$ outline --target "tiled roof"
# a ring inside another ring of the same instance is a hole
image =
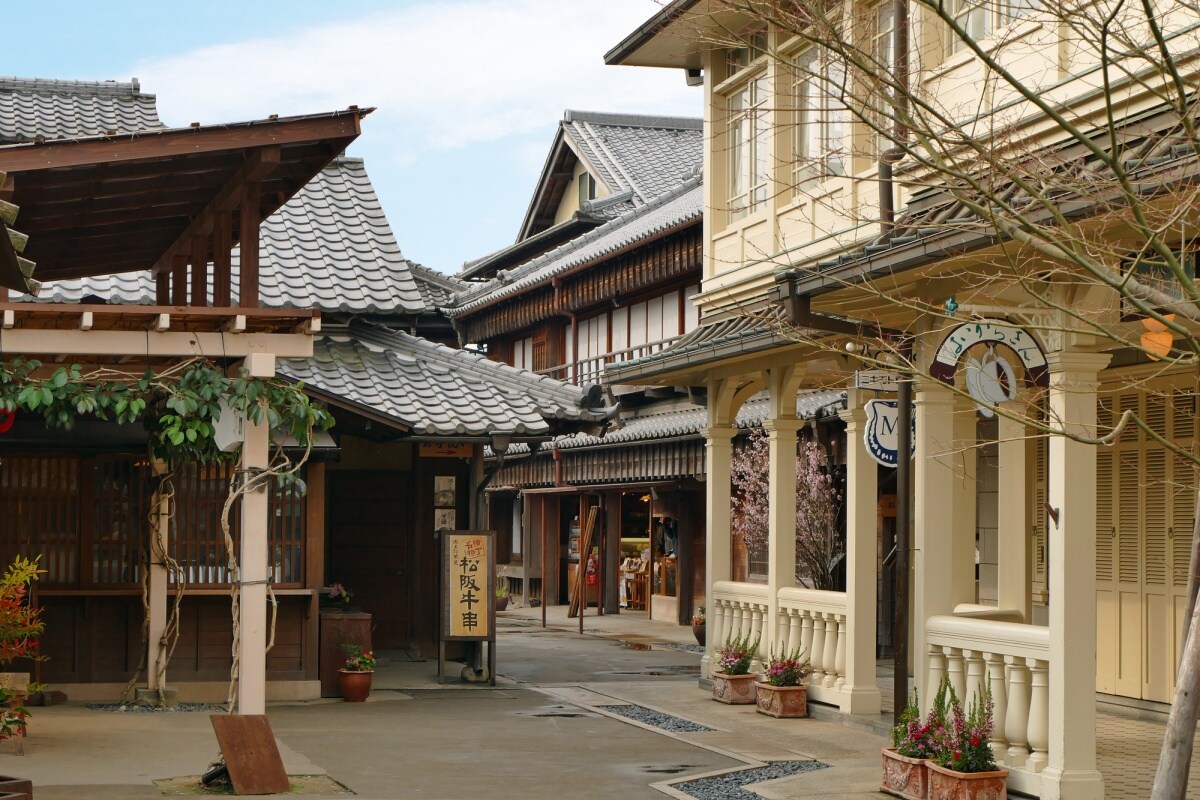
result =
[[[129,83],[111,81],[97,82],[14,78],[0,78],[0,143],[29,142],[40,136],[50,139],[98,135],[110,132],[129,132],[165,128],[158,117],[154,95],[143,94],[136,79]]]
[[[478,285],[460,294],[452,313],[461,314],[492,301],[515,294],[531,286],[548,281],[554,276],[569,269],[602,257],[686,223],[701,220],[703,206],[702,188],[698,177],[689,180],[651,202],[629,211],[621,217],[610,221],[512,270],[501,272],[496,278]]]
[[[511,432],[517,435],[546,435],[554,431],[602,424],[608,416],[596,387],[586,390],[496,362],[474,351],[454,349],[377,325],[354,321],[343,336],[328,335],[315,340],[313,358],[281,359],[277,365],[280,373],[305,382],[307,386],[391,418],[417,435],[456,436],[479,436],[497,432]]]
[[[16,205],[6,201],[0,201],[0,286],[16,291],[38,292],[40,284],[31,278],[35,267],[33,262],[21,256],[29,237],[13,228],[20,210]],[[0,183],[4,182],[6,173],[0,172]]]
[[[451,292],[463,284],[405,259],[379,202],[361,159],[341,157],[333,161],[260,227],[260,302],[267,307],[315,307],[328,312],[369,313],[422,313],[446,304]],[[52,302],[81,302],[85,296],[99,297],[99,302],[153,304],[156,290],[150,273],[141,272],[46,283],[40,299]],[[233,250],[233,297],[237,303],[239,248]]]
[[[621,427],[599,436],[581,433],[556,437],[553,441],[542,444],[539,450],[605,447],[650,443],[662,439],[686,437],[700,437],[707,424],[707,408],[692,406],[686,408],[642,414],[625,419]],[[797,395],[797,418],[802,419],[822,419],[833,415],[845,407],[846,394],[843,389],[803,391]],[[735,423],[739,429],[759,428],[769,415],[769,398],[763,393],[747,401],[738,412]],[[508,452],[513,455],[530,452],[527,445],[513,445]]]
[[[634,206],[646,203],[675,187],[698,168],[702,161],[702,119],[599,113],[567,110],[561,128],[576,146],[576,150],[595,177],[615,195],[627,190],[632,190]],[[593,213],[603,214],[604,210],[593,205]]]

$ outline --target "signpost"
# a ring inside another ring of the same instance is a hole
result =
[[[900,374],[890,370],[873,369],[869,370],[859,370],[855,372],[855,389],[892,393],[897,390],[900,379]]]
[[[444,682],[446,641],[489,642],[487,650],[488,683],[495,686],[495,647],[496,629],[495,606],[495,564],[494,531],[456,531],[444,530],[440,532],[442,546],[441,572],[442,580],[442,615],[439,640],[439,681]]]
[[[871,400],[864,404],[866,418],[864,430],[864,443],[871,458],[881,465],[887,467],[896,467],[898,463],[899,442],[898,429],[898,402],[894,400]],[[909,457],[915,456],[915,417],[911,417],[909,448]]]

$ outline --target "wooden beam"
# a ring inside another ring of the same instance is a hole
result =
[[[94,325],[94,313],[89,311],[85,311],[81,313],[80,318],[79,329],[83,331],[91,330]]]
[[[244,187],[240,210],[239,234],[240,240],[240,262],[239,307],[259,307],[259,237],[261,185],[257,183],[250,183]]]
[[[187,304],[187,257],[183,255],[176,255],[173,261],[172,272],[172,296],[171,300],[173,305],[184,306]]]
[[[245,195],[247,188],[252,185],[256,187],[254,210],[257,216],[259,212],[258,200],[261,181],[268,177],[279,166],[281,159],[281,149],[277,146],[259,148],[250,154],[241,168],[237,171],[162,255],[155,266],[155,270],[166,268],[174,254],[186,250],[193,237],[211,235],[218,216],[233,211]],[[257,232],[257,222],[254,227]]]
[[[140,132],[109,138],[89,138],[77,140],[55,140],[9,147],[0,152],[0,170],[20,172],[107,163],[118,163],[144,159],[165,158],[332,139],[353,140],[359,134],[358,118],[362,112],[357,110],[324,117],[254,122],[242,125]]]
[[[231,297],[232,275],[231,258],[233,221],[231,212],[223,212],[217,215],[213,232],[213,256],[214,286],[213,307],[228,307],[232,306]]]
[[[190,250],[191,276],[191,306],[208,306],[208,261],[209,241],[207,237],[197,236],[192,241]]]

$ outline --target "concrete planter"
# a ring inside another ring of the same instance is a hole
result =
[[[1004,769],[978,773],[964,773],[950,770],[929,761],[928,765],[929,779],[929,800],[1006,800],[1007,796],[1006,780],[1008,771]]]
[[[777,718],[802,718],[807,716],[807,686],[803,685],[793,686],[775,686],[766,682],[755,683],[757,712]]]
[[[755,684],[761,676],[754,674],[730,675],[720,672],[714,671],[711,676],[712,680],[712,695],[714,700],[728,704],[743,704],[747,705],[756,703]]]
[[[364,702],[370,694],[374,672],[343,670],[339,670],[339,685],[343,697],[346,702]]]
[[[927,800],[929,793],[928,760],[901,756],[892,748],[884,748],[882,752],[883,773],[881,791],[906,800]]]

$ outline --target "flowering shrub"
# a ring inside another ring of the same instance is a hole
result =
[[[898,723],[893,729],[893,742],[898,754],[908,757],[921,759],[934,758],[938,751],[939,743],[947,737],[949,729],[947,725],[948,695],[953,696],[953,691],[947,679],[943,679],[926,719],[922,721],[916,692],[901,714]]]
[[[40,570],[36,559],[32,561],[18,556],[8,567],[0,578],[0,665],[20,658],[36,660],[45,660],[38,652],[39,639],[44,627],[41,617],[41,609],[27,602],[28,587],[45,570]],[[29,711],[21,706],[13,706],[11,701],[23,699],[26,695],[41,691],[45,687],[31,683],[25,690],[19,691],[0,688],[0,741],[25,734]]]
[[[803,649],[798,649],[790,654],[784,652],[777,656],[772,654],[769,660],[765,677],[766,682],[774,686],[788,687],[799,686],[806,677],[811,674],[812,670],[808,659],[803,657]]]
[[[935,737],[935,751],[933,758],[940,766],[960,772],[971,773],[992,771],[997,768],[989,742],[993,729],[993,699],[985,686],[983,691],[973,699],[966,714],[952,688],[949,690],[951,717],[949,728],[944,728],[940,736]]]
[[[351,643],[342,643],[340,648],[346,656],[346,660],[342,668],[347,671],[358,672],[373,672],[377,662],[371,651],[363,651],[359,645]]]
[[[729,675],[743,675],[748,673],[752,662],[757,652],[759,642],[757,638],[752,645],[749,641],[749,634],[741,639],[735,638],[727,640],[725,645],[716,652],[718,669],[722,673]]]

